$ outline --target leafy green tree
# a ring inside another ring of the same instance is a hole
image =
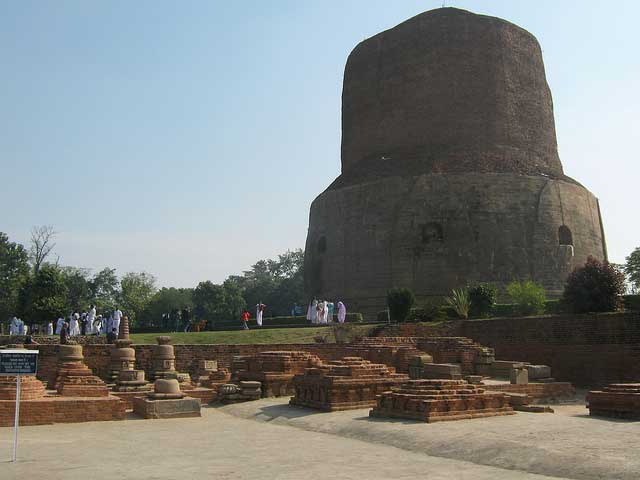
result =
[[[129,316],[130,324],[135,327],[138,319],[152,298],[156,291],[155,282],[155,278],[150,274],[143,272],[137,273],[131,272],[124,275],[121,280],[120,306],[122,311]]]
[[[54,320],[60,316],[66,314],[71,307],[67,302],[68,292],[64,276],[60,268],[56,266],[47,264],[43,264],[38,271],[24,283],[19,293],[19,314],[27,324],[42,323]]]
[[[182,310],[186,307],[193,308],[193,289],[185,288],[172,288],[162,288],[157,292],[153,296],[143,311],[139,320],[139,326],[158,327],[168,330],[175,328],[175,313]]]
[[[105,313],[112,310],[117,303],[120,293],[120,283],[114,269],[106,267],[99,272],[89,281],[90,295],[95,305],[98,312]]]
[[[87,269],[72,267],[61,267],[60,271],[64,280],[67,290],[67,298],[66,303],[71,309],[78,310],[88,309],[88,306],[91,301],[91,291],[89,281],[89,272]]]
[[[640,247],[636,247],[630,255],[626,257],[626,262],[624,266],[624,270],[632,286],[632,291],[635,293],[640,290]]]
[[[228,279],[223,283],[223,287],[225,294],[225,307],[227,312],[228,318],[235,320],[239,318],[242,312],[247,306],[246,302],[242,294],[242,290],[239,284],[232,279]]]
[[[530,280],[522,282],[514,281],[506,286],[507,293],[516,305],[519,315],[535,315],[545,313],[546,296],[544,287]]]
[[[275,315],[289,315],[291,306],[295,303],[305,304],[303,267],[304,261],[304,250],[298,249],[279,255],[277,259],[260,260],[241,276],[232,276],[227,279],[236,283],[240,288],[246,304],[251,308],[258,303],[261,302],[267,305],[268,316]]]
[[[28,254],[24,246],[18,243],[10,242],[8,236],[4,233],[0,231],[0,321],[4,321],[11,315],[15,315],[18,304],[18,294],[22,285],[26,280],[29,274]]]
[[[206,320],[212,325],[222,322],[233,320],[227,306],[225,288],[221,285],[214,284],[210,281],[203,281],[198,284],[193,293],[194,313],[197,319]]]

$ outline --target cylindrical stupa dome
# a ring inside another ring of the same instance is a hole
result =
[[[510,281],[530,279],[542,285],[550,298],[561,295],[567,274],[590,256],[607,259],[598,199],[576,181],[564,175],[558,155],[551,93],[546,81],[540,45],[532,34],[506,21],[453,8],[444,8],[423,13],[360,43],[348,57],[344,78],[342,116],[342,174],[311,204],[305,254],[305,289],[309,297],[344,302],[351,311],[360,311],[370,320],[386,307],[386,293],[393,287],[410,287],[420,303],[451,294],[451,290],[478,282],[494,283],[502,293]]]
[[[546,79],[540,46],[534,36],[522,28],[501,19],[479,15],[453,8],[444,8],[421,14],[360,43],[349,56],[345,70],[342,103],[342,173],[354,168],[376,168],[381,163],[420,161],[417,169],[437,172],[460,171],[539,173],[562,176],[562,167],[558,156],[551,95]]]

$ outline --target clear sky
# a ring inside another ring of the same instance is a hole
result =
[[[13,240],[27,243],[32,225],[53,225],[59,233],[55,250],[63,264],[98,269],[109,265],[122,273],[145,270],[157,276],[160,286],[193,286],[203,279],[219,282],[259,260],[305,244],[309,204],[340,172],[340,104],[343,69],[348,54],[358,42],[421,12],[442,6],[442,0],[390,0],[121,1],[7,0],[0,3],[0,179],[0,228]],[[581,182],[600,199],[611,261],[620,262],[640,243],[638,211],[640,116],[640,43],[637,24],[640,13],[640,1],[553,0],[447,1],[447,5],[508,19],[533,33],[541,44],[554,103],[560,155],[566,173]]]

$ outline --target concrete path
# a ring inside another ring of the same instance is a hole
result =
[[[282,415],[283,403],[267,400],[236,406],[240,408],[203,408],[203,418],[167,420],[130,420],[122,422],[101,422],[32,427],[21,427],[19,459],[16,464],[9,463],[13,428],[0,428],[0,479],[100,480],[105,479],[256,479],[265,480],[358,479],[377,480],[422,478],[432,480],[537,480],[555,478],[473,463],[477,453],[469,452],[469,458],[450,459],[392,446],[393,436],[378,438],[385,427],[391,432],[405,427],[412,431],[420,430],[413,425],[373,423],[359,419],[367,412],[323,415],[293,414],[291,420],[303,418],[314,419],[309,428],[304,428],[304,423],[294,421],[295,427],[286,425],[290,420]],[[490,456],[499,447],[483,439],[482,424],[469,421],[466,431],[475,431],[477,441],[484,444]],[[339,426],[341,419],[354,424],[372,427],[368,435],[364,429],[349,435]],[[327,425],[326,430],[341,430],[340,435],[315,432],[321,425]],[[263,418],[261,423],[233,415],[245,415],[256,418],[256,412]],[[430,426],[419,425],[428,434],[432,430]],[[279,420],[267,421],[274,412]]]
[[[516,415],[429,424],[411,421],[368,418],[368,409],[328,413],[320,413],[313,410],[288,406],[287,399],[264,399],[259,401],[219,407],[221,412],[274,425],[281,425],[394,447],[419,454],[462,461],[512,471],[506,478],[519,478],[515,472],[527,472],[554,477],[591,480],[610,479],[640,480],[640,422],[589,417],[584,404],[566,405],[553,405],[556,414],[517,413]]]

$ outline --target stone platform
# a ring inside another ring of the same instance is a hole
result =
[[[146,397],[133,397],[133,412],[145,419],[161,419],[176,418],[201,417],[200,407],[201,407],[200,399],[190,397],[186,397],[178,399],[173,399],[153,400]]]
[[[184,390],[184,394],[189,397],[200,399],[201,403],[209,403],[216,398],[216,389],[200,388],[193,388],[195,389]],[[112,392],[112,395],[119,398],[125,405],[126,410],[133,410],[133,399],[137,397],[141,398],[146,396],[147,392]]]
[[[590,415],[635,420],[640,420],[640,383],[635,383],[631,384],[612,384],[598,391],[591,391],[586,395],[587,406]]]
[[[481,388],[461,380],[412,380],[378,396],[376,405],[370,412],[370,416],[374,417],[403,418],[423,421],[429,423],[440,421],[458,420],[515,414],[505,394],[494,392],[486,392]]]
[[[575,387],[571,383],[565,382],[535,383],[521,384],[499,383],[490,383],[486,382],[482,387],[487,391],[520,394],[526,394],[531,401],[538,402],[555,402],[565,400],[574,400],[576,395]]]
[[[290,401],[291,405],[303,406],[326,411],[336,411],[372,407],[375,403],[377,395],[409,380],[406,374],[396,374],[394,369],[385,365],[372,363],[359,357],[346,357],[341,360],[329,362],[318,367],[307,369],[304,374],[295,376],[293,382],[295,389],[295,395]]]

